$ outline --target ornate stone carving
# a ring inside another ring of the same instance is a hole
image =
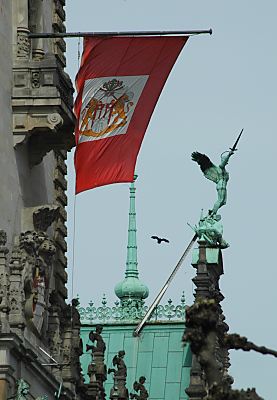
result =
[[[62,361],[64,365],[62,371],[62,375],[64,383],[64,386],[72,390],[79,389],[83,384],[83,380],[81,372],[80,356],[83,354],[83,344],[80,338],[80,317],[77,309],[78,301],[77,299],[73,299],[71,305],[67,305],[63,311],[62,320],[63,335],[62,352]]]
[[[52,27],[53,32],[65,32],[64,17],[65,19],[64,2],[57,0],[52,0],[46,3],[41,0],[14,0],[13,14],[15,27],[17,36],[15,50],[15,56],[13,64],[14,83],[12,97],[14,146],[21,145],[27,146],[31,165],[38,165],[49,151],[62,149],[69,150],[74,146],[74,131],[75,119],[72,107],[74,90],[69,76],[64,70],[66,60],[64,54],[66,49],[65,42],[62,38],[46,41],[41,38],[29,38],[29,32],[36,33],[45,31],[46,27]],[[45,57],[44,50],[47,53]]]
[[[34,229],[37,231],[46,231],[51,224],[57,219],[59,212],[59,207],[56,205],[43,205],[45,206],[36,207],[33,213],[33,219]]]
[[[50,129],[56,129],[63,124],[63,120],[60,114],[57,113],[47,114],[47,122],[49,123]]]
[[[31,114],[23,113],[19,115],[15,114],[13,120],[13,125],[14,133],[22,134],[22,133],[27,135],[29,132],[37,130],[48,129],[49,131],[56,132],[63,123],[63,119],[61,115],[57,113],[46,113],[41,112],[39,113],[35,113]],[[20,142],[16,141],[15,145]]]
[[[25,319],[23,306],[25,298],[24,297],[24,292],[22,282],[22,274],[23,266],[21,260],[22,255],[19,246],[15,245],[12,252],[9,264],[10,272],[10,276],[9,297],[10,303],[9,322],[12,329],[21,337],[26,323]]]
[[[88,374],[90,377],[91,384],[95,374],[95,381],[96,379],[100,399],[105,399],[104,382],[107,378],[107,371],[106,366],[104,362],[104,358],[106,347],[106,345],[101,334],[103,329],[103,325],[96,325],[95,331],[91,331],[89,334],[89,338],[92,343],[96,342],[96,346],[92,345],[86,345],[86,351],[92,350],[92,361],[88,367]],[[95,388],[95,384],[93,387]]]
[[[39,335],[41,330],[48,303],[48,290],[52,260],[56,250],[54,244],[44,232],[26,231],[28,232],[21,233],[13,250],[10,262],[10,286],[9,293],[11,310],[9,316],[11,326],[17,330],[17,332],[22,334],[22,331],[27,322],[33,326],[32,330]]]
[[[103,326],[101,325],[96,325],[95,333],[94,331],[90,331],[89,338],[93,344],[96,340],[97,345],[96,346],[86,345],[86,351],[92,350],[92,353],[99,352],[103,353],[104,356],[104,354],[106,349],[106,345],[101,335],[103,328]]]
[[[40,61],[33,61],[22,63],[16,62],[14,68],[14,84],[12,101],[13,111],[13,124],[14,146],[25,144],[29,145],[30,161],[31,165],[35,165],[41,162],[42,158],[51,150],[61,149],[70,150],[74,144],[74,139],[73,134],[75,119],[72,109],[72,97],[73,89],[69,77],[58,67],[56,58],[52,57],[48,57]]]
[[[9,332],[8,315],[10,308],[8,290],[10,284],[9,279],[8,269],[7,262],[7,256],[8,250],[6,246],[7,236],[5,231],[0,230],[0,328],[1,332]]]
[[[29,29],[22,27],[18,27],[17,32],[17,57],[20,58],[25,59],[29,59],[30,55],[30,39],[28,38],[29,30]]]
[[[7,235],[5,231],[4,230],[0,230],[0,246],[5,246],[7,241]]]
[[[112,363],[117,369],[109,369],[108,372],[109,373],[113,372],[115,376],[125,377],[126,379],[127,375],[127,369],[126,365],[124,361],[125,352],[124,350],[120,350],[116,356],[114,356]]]
[[[60,323],[61,315],[61,307],[59,303],[59,299],[56,292],[52,291],[49,297],[49,301],[50,305],[49,307],[48,328],[48,345],[50,350],[50,354],[57,360],[60,361],[62,340],[61,337],[61,321]]]
[[[40,72],[38,71],[33,71],[31,77],[31,83],[33,88],[39,88],[40,86]]]
[[[127,368],[125,363],[124,360],[125,352],[124,350],[120,350],[117,355],[113,358],[112,362],[114,367],[117,369],[113,368],[112,368],[108,370],[108,374],[113,372],[114,376],[114,385],[111,390],[110,394],[110,398],[113,399],[118,399],[122,400],[129,399],[128,389],[126,387]]]
[[[135,381],[133,385],[133,389],[137,392],[139,392],[139,394],[136,394],[130,393],[130,398],[133,399],[140,400],[144,400],[148,399],[149,396],[148,392],[145,387],[144,384],[146,380],[147,379],[143,376],[142,375],[139,379],[139,382]]]

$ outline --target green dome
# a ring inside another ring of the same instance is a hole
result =
[[[148,287],[137,278],[135,277],[126,277],[122,282],[118,283],[115,287],[115,293],[119,299],[129,298],[134,299],[142,299],[140,300],[147,298],[149,294],[149,290]]]

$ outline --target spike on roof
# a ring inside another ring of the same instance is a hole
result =
[[[117,296],[121,300],[121,304],[125,306],[128,305],[132,307],[134,306],[138,308],[142,306],[144,302],[143,300],[148,297],[149,291],[146,285],[142,283],[139,279],[139,275],[137,257],[136,219],[135,200],[135,193],[136,189],[134,183],[137,178],[136,174],[133,181],[130,186],[130,196],[129,219],[128,236],[127,253],[127,257],[125,275],[125,279],[121,282],[117,284],[115,288],[115,292]]]

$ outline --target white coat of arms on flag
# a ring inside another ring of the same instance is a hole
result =
[[[143,75],[139,76],[126,76],[104,77],[89,79],[85,81],[82,98],[82,104],[79,122],[79,143],[93,140],[97,140],[117,135],[125,134],[141,94],[148,78],[148,75]]]

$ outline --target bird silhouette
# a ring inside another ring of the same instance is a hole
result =
[[[158,244],[162,244],[160,243],[163,242],[169,243],[169,240],[165,238],[161,238],[157,236],[151,236],[152,239],[156,239]]]

